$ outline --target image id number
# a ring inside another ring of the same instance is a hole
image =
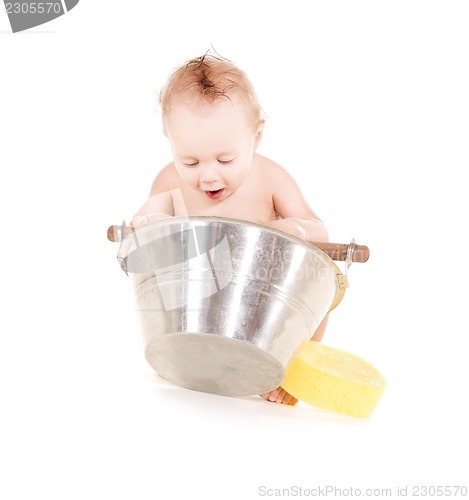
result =
[[[53,13],[57,14],[61,13],[62,6],[60,2],[48,2],[28,3],[24,3],[17,2],[13,3],[5,3],[6,9],[6,14],[21,14],[19,13],[28,14],[40,14],[47,13],[45,14]]]
[[[468,490],[466,486],[413,486],[411,495],[415,497],[429,497],[456,496],[466,497],[468,493]]]

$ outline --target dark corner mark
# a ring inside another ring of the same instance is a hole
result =
[[[4,0],[5,10],[8,16],[12,32],[15,33],[29,29],[46,23],[61,16],[75,7],[79,2],[79,0],[57,0],[49,1],[27,0]]]

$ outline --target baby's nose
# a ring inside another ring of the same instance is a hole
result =
[[[200,182],[204,184],[212,184],[220,180],[218,169],[214,166],[210,164],[210,165],[203,166],[203,167],[200,171]]]

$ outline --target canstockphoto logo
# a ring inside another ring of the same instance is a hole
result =
[[[23,31],[41,25],[61,16],[72,9],[78,4],[79,0],[58,0],[47,2],[33,0],[31,1],[25,0],[14,2],[3,0],[13,33]]]

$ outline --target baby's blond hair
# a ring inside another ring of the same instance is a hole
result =
[[[211,103],[224,98],[230,100],[230,96],[235,94],[241,97],[246,105],[247,112],[255,128],[265,121],[262,109],[253,86],[246,74],[230,61],[221,57],[207,54],[190,60],[175,69],[162,89],[159,96],[161,110],[164,120],[170,111],[173,100],[183,96],[198,104]]]

